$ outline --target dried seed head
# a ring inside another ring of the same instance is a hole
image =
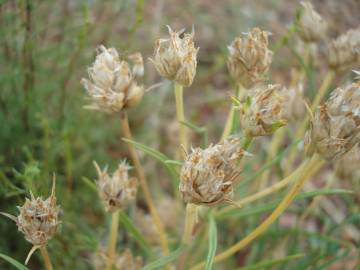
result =
[[[280,127],[286,125],[288,118],[287,119],[289,113],[285,104],[288,102],[287,90],[279,85],[267,85],[249,91],[249,95],[244,103],[241,104],[240,109],[240,121],[245,134],[252,137],[269,135],[271,134]]]
[[[99,176],[99,179],[97,183],[99,195],[104,204],[105,210],[109,212],[113,212],[119,209],[127,206],[129,202],[133,201],[136,197],[137,187],[138,184],[136,178],[129,178],[128,171],[130,167],[124,162],[120,163],[117,170],[111,176],[107,173],[106,169],[102,171],[99,167],[95,161],[94,163]]]
[[[301,3],[303,7],[301,16],[298,22],[298,27],[300,36],[304,42],[317,42],[321,40],[325,36],[327,29],[327,25],[326,21],[322,18],[320,14],[315,11],[311,3],[306,1]]]
[[[116,254],[114,265],[114,269],[119,270],[140,270],[143,265],[143,258],[139,256],[134,257],[129,249],[125,249],[125,251],[121,254]],[[98,270],[102,270],[106,268],[107,258],[108,258],[106,250],[106,248],[102,246],[100,246],[97,251],[93,254],[92,258],[92,262],[94,269]]]
[[[246,34],[243,38],[239,37],[234,40],[230,46],[228,46],[229,53],[227,65],[230,73],[234,80],[239,83],[248,88],[252,86],[256,83],[265,80],[265,74],[269,69],[272,59],[273,52],[268,49],[268,33],[257,28],[254,28],[251,32]]]
[[[289,88],[286,90],[284,92],[286,102],[284,102],[284,106],[283,113],[284,118],[287,119],[294,121],[302,119],[305,115],[306,109],[304,101],[304,89],[302,84],[297,85],[297,86]]]
[[[313,120],[312,120],[310,128],[305,137],[306,152],[311,155],[316,152],[328,160],[334,160],[341,157],[360,141],[360,82],[354,83],[345,88],[339,88],[335,89],[326,103],[318,107]]]
[[[339,159],[335,161],[335,171],[338,177],[342,178],[343,179],[350,179],[359,173],[360,153],[360,148],[359,144],[356,144],[350,151],[345,154]]]
[[[340,71],[345,71],[343,70],[349,69],[355,66],[360,64],[360,28],[350,30],[329,43],[327,50],[327,55],[330,68]]]
[[[94,109],[106,112],[116,112],[135,105],[141,100],[144,92],[143,87],[138,85],[132,76],[143,74],[143,64],[141,67],[142,58],[139,53],[129,56],[134,60],[133,71],[132,73],[128,62],[121,60],[116,49],[112,47],[108,49],[101,45],[98,50],[98,54],[95,61],[88,71],[90,79],[82,79],[81,82],[89,95],[92,99],[93,102],[91,106],[87,106],[87,108]]]
[[[26,262],[30,259],[30,257],[35,250],[40,247],[46,245],[49,240],[53,238],[53,237],[57,231],[60,221],[58,220],[59,208],[56,204],[55,189],[55,176],[53,180],[53,185],[51,194],[45,201],[40,197],[35,198],[31,192],[31,199],[26,198],[24,205],[18,208],[20,213],[17,217],[4,213],[0,213],[6,216],[15,221],[19,231],[21,231],[24,235],[26,240],[34,246],[29,253]]]
[[[223,142],[215,145],[211,145],[205,149],[195,148],[197,149],[192,149],[192,153],[187,156],[181,169],[179,190],[180,190],[183,200],[187,203],[204,204],[210,205],[219,203],[227,199],[231,199],[233,192],[233,185],[240,173],[238,169],[238,163],[242,156],[247,153],[240,147],[240,139],[230,138]]]
[[[197,61],[196,57],[199,48],[195,48],[193,40],[194,36],[194,29],[191,34],[185,33],[183,37],[179,36],[183,34],[184,30],[176,32],[174,31],[168,26],[170,38],[166,39],[158,39],[155,45],[154,58],[150,59],[161,76],[174,81],[183,86],[190,86],[192,83],[196,73]]]

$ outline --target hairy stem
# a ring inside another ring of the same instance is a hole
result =
[[[183,97],[183,87],[179,84],[175,82],[174,85],[175,90],[176,110],[177,120],[179,124],[180,140],[181,145],[187,150],[188,148],[188,143],[186,126],[181,123],[186,121],[185,120],[184,110]]]
[[[151,196],[150,190],[147,183],[144,171],[141,164],[137,153],[134,147],[130,144],[128,144],[129,151],[140,182],[140,185],[143,192],[146,203],[148,207],[153,220],[158,232],[162,249],[164,254],[165,255],[169,254],[168,242],[163,225],[161,221]],[[120,119],[121,119],[121,125],[124,137],[127,139],[132,140],[132,136],[130,128],[126,111],[122,111]]]
[[[111,224],[110,231],[109,235],[108,254],[107,260],[106,267],[107,270],[111,270],[114,262],[116,251],[116,246],[118,233],[119,221],[119,210],[118,210],[113,213],[112,212],[111,220]]]
[[[46,246],[42,246],[41,248],[40,246],[40,251],[44,261],[45,269],[48,270],[53,270],[53,269],[50,257],[47,250]]]
[[[245,247],[266,231],[270,225],[272,225],[280,215],[284,212],[294,199],[297,194],[301,191],[301,189],[305,183],[310,177],[311,173],[315,173],[315,171],[307,170],[316,164],[325,162],[318,156],[314,155],[311,160],[305,168],[303,168],[301,173],[297,182],[291,189],[273,212],[257,227],[248,235],[240,241],[225,251],[216,256],[214,262],[219,262],[224,260],[231,256]],[[197,270],[202,269],[205,263],[203,262],[191,268],[191,270]]]

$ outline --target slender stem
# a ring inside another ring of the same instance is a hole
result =
[[[181,122],[185,122],[184,108],[183,99],[183,86],[175,82],[174,85],[175,91],[176,109],[177,121],[179,122],[180,142],[187,151],[188,148],[188,143],[186,126],[181,123]]]
[[[232,104],[228,114],[226,122],[224,128],[221,138],[221,141],[225,140],[231,133],[233,129],[233,126],[236,109],[236,105],[232,102]],[[245,92],[244,90],[246,90],[241,86],[243,85],[238,84],[236,88],[235,94],[236,98],[241,99]]]
[[[141,165],[139,158],[135,149],[131,144],[128,144],[129,151],[135,168],[137,173],[144,196],[146,202],[153,220],[158,232],[162,249],[164,254],[165,255],[169,254],[168,242],[163,225],[161,221],[151,196],[150,190],[147,183],[144,171]],[[121,125],[124,137],[132,141],[132,136],[130,128],[126,111],[122,111],[120,119],[121,119]]]
[[[297,194],[301,191],[301,189],[305,183],[311,176],[309,168],[311,166],[318,163],[321,163],[325,162],[318,157],[320,156],[314,155],[310,162],[308,164],[302,171],[298,181],[287,194],[274,211],[257,227],[248,235],[240,241],[215,257],[214,262],[219,262],[224,260],[231,256],[249,244],[268,229],[269,226],[274,223],[279,216],[283,213],[294,199]],[[203,262],[191,268],[191,270],[195,270],[202,269],[205,263]],[[316,173],[313,170],[311,173]]]
[[[333,70],[329,70],[324,79],[322,83],[316,96],[311,105],[311,108],[312,112],[315,110],[322,100],[326,93],[330,85],[335,77],[335,73]],[[307,128],[308,124],[310,120],[310,115],[308,114],[300,125],[295,134],[295,139],[298,139],[303,137]],[[285,173],[287,173],[291,170],[292,166],[293,163],[296,157],[297,149],[293,147],[292,151],[290,151],[285,168]]]
[[[253,140],[253,137],[249,136],[245,136],[243,141],[242,144],[242,148],[243,150],[247,150],[250,146]]]
[[[40,251],[44,261],[45,267],[46,270],[53,270],[53,269],[50,257],[47,250],[46,246],[41,246],[40,249]]]
[[[185,225],[184,230],[183,238],[182,240],[184,244],[189,245],[191,244],[193,227],[194,227],[196,219],[196,214],[197,206],[194,204],[188,203],[186,207]]]
[[[108,255],[106,269],[109,270],[111,270],[114,262],[116,251],[116,246],[118,233],[119,221],[119,210],[118,210],[113,213],[112,214],[111,221],[110,234],[109,233]]]
[[[269,150],[266,161],[266,164],[272,161],[276,155],[279,148],[279,147],[283,141],[286,134],[286,130],[285,128],[281,128],[276,132],[275,133],[270,145]],[[268,180],[271,170],[271,168],[269,168],[269,169],[265,171],[259,180],[259,184],[258,187],[262,188],[267,185]]]

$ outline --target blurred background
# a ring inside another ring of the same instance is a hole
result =
[[[106,218],[97,195],[83,178],[96,179],[96,172],[91,162],[95,160],[102,166],[108,165],[111,172],[121,159],[130,157],[126,146],[121,140],[119,115],[85,110],[83,106],[90,103],[79,81],[87,75],[86,68],[94,61],[96,47],[101,44],[116,48],[123,53],[142,52],[145,62],[145,74],[142,83],[147,87],[162,81],[162,85],[146,94],[141,104],[129,112],[131,128],[137,141],[173,156],[174,150],[171,144],[177,140],[173,130],[174,108],[172,85],[158,76],[153,66],[147,59],[152,56],[156,39],[167,35],[166,24],[177,30],[184,27],[189,31],[195,27],[195,44],[200,47],[197,74],[193,85],[184,91],[186,114],[190,121],[207,128],[210,142],[215,142],[220,137],[230,104],[229,95],[234,87],[226,68],[227,46],[236,37],[256,26],[271,32],[270,45],[274,53],[270,82],[287,85],[291,79],[291,71],[299,67],[299,61],[294,55],[294,50],[301,54],[296,37],[288,37],[288,30],[299,7],[299,1],[291,0],[248,1],[242,0],[202,0],[198,1],[186,0],[116,0],[99,1],[47,0],[0,0],[0,211],[17,215],[16,206],[22,205],[30,189],[36,195],[49,196],[53,172],[57,177],[57,197],[62,209],[61,216],[62,224],[60,233],[49,244],[49,251],[56,269],[91,269],[91,255],[97,248],[98,243],[106,240],[107,231]],[[291,265],[291,269],[350,269],[347,263],[357,258],[355,249],[336,252],[349,241],[354,244],[354,238],[344,233],[341,226],[324,214],[311,220],[304,232],[273,229],[253,245],[234,257],[233,267],[239,267],[270,256],[269,249],[273,248],[286,236],[292,240],[285,249],[304,252],[308,255]],[[315,8],[330,24],[329,37],[335,37],[348,29],[359,26],[360,0],[317,0],[312,2]],[[23,262],[31,246],[10,220],[0,217],[0,253],[5,253]],[[155,197],[159,202],[164,196],[157,190],[169,188],[169,183],[161,165],[147,155],[142,157]],[[238,226],[234,220],[225,225],[224,235],[219,237],[220,244],[228,247],[247,232],[235,228],[250,228],[259,222],[252,217],[245,221],[250,226]],[[339,201],[340,211],[346,215],[345,224],[360,225],[359,196]],[[318,71],[311,76],[309,83],[315,90],[326,70],[325,57],[321,52],[316,62]],[[306,204],[299,205],[276,225],[287,227]],[[29,269],[41,269],[41,255],[35,254],[29,264]],[[249,164],[249,171],[258,169],[264,157],[260,156]],[[269,138],[263,138],[255,152],[264,154]],[[198,146],[202,140],[194,134],[192,144]],[[350,73],[334,83],[343,83],[350,79]],[[0,269],[11,269],[9,265],[0,260]],[[340,187],[352,188],[351,183],[346,181]],[[129,241],[124,231],[123,240]],[[144,207],[140,199],[138,207]],[[320,180],[326,173],[318,175]]]

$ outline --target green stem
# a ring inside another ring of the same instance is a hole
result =
[[[185,122],[184,108],[183,99],[183,86],[175,82],[174,85],[175,90],[176,110],[177,120],[179,124],[180,140],[181,145],[187,150],[188,148],[188,143],[185,124],[184,126],[181,122]]]
[[[108,252],[107,264],[106,268],[107,270],[111,270],[113,265],[116,253],[116,246],[118,233],[119,221],[119,210],[115,211],[117,212],[112,213],[112,217],[110,231],[109,237]]]

